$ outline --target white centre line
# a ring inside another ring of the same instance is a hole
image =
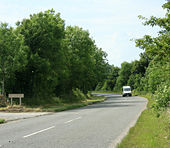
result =
[[[23,136],[23,138],[26,138],[39,133],[46,131],[55,127],[56,126],[51,126],[51,127],[38,131],[28,135]]]
[[[65,122],[64,123],[66,124],[71,122],[82,118],[83,117],[79,117]]]

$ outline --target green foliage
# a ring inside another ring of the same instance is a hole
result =
[[[89,32],[77,26],[69,26],[65,28],[64,20],[61,19],[60,14],[51,9],[44,12],[40,12],[32,15],[28,18],[16,23],[16,29],[9,27],[6,23],[1,23],[0,28],[0,81],[2,81],[2,91],[4,94],[4,87],[7,93],[24,93],[25,97],[30,99],[28,100],[24,99],[24,104],[44,104],[57,101],[53,100],[54,96],[67,99],[67,101],[71,101],[73,95],[78,100],[84,99],[86,93],[90,90],[94,89],[98,83],[102,81],[105,76],[106,68],[108,64],[106,58],[107,54],[95,45],[95,41],[90,36]]]
[[[129,77],[131,73],[132,64],[127,62],[123,62],[121,65],[121,68],[119,72],[119,77],[117,79],[116,84],[114,90],[117,91],[121,91],[122,87],[126,85],[127,85]]]
[[[101,89],[103,85],[103,83],[101,82],[99,82],[96,87],[95,90],[96,91],[102,90]]]
[[[86,97],[82,91],[80,89],[77,88],[72,90],[73,92],[73,99],[77,101],[84,100],[86,99]]]
[[[115,86],[118,75],[119,77],[119,72],[120,68],[118,67],[113,66],[115,65],[107,65],[105,74],[105,78],[100,81],[96,87],[95,90],[98,91],[102,90],[103,91],[113,91],[113,89]]]
[[[7,105],[7,103],[5,97],[2,95],[0,95],[0,107],[6,107]]]
[[[104,75],[106,62],[105,63],[105,58],[106,54],[100,49],[97,48],[94,42],[90,37],[89,32],[80,28],[77,26],[74,27],[68,26],[65,32],[66,32],[65,37],[66,37],[67,53],[65,53],[65,56],[67,60],[66,63],[66,67],[68,71],[68,74],[65,80],[65,84],[66,83],[68,87],[61,87],[67,92],[68,92],[73,88],[77,88],[81,89],[84,93],[87,93],[87,91],[94,88],[98,82],[98,81],[102,79],[103,75]]]
[[[170,65],[168,61],[167,60],[169,59],[164,59],[160,61],[156,61],[155,63],[154,59],[149,65],[149,66],[146,71],[144,80],[145,84],[144,89],[147,91],[149,91],[153,93],[156,91],[158,86],[162,83],[167,81],[167,77],[169,77],[170,73],[169,68],[170,70]]]
[[[131,86],[132,89],[136,89],[140,90],[141,89],[140,87],[141,79],[144,75],[147,67],[148,67],[148,62],[146,58],[145,56],[144,58],[144,54],[141,54],[141,58],[138,62],[137,60],[132,62],[131,65],[132,63],[131,73],[129,77],[127,85]]]
[[[8,24],[4,23],[1,23],[0,26],[0,56],[0,80],[2,83],[2,93],[5,94],[6,82],[7,79],[11,77],[13,77],[13,73],[18,70],[23,68],[27,62],[26,60],[27,54],[27,46],[24,45],[24,37],[16,31],[11,27],[8,27]]]
[[[5,119],[1,119],[0,117],[0,124],[5,123]]]
[[[28,47],[29,45],[28,63],[25,70],[18,73],[16,74],[20,77],[17,77],[17,81],[19,81],[24,89],[23,91],[25,92],[27,96],[34,97],[39,97],[43,98],[50,97],[50,95],[53,95],[53,92],[58,82],[58,77],[63,69],[62,64],[64,63],[63,58],[63,54],[62,41],[64,37],[64,21],[60,18],[60,14],[55,14],[55,13],[54,9],[43,12],[41,12],[37,14],[30,15],[30,19],[25,19],[21,22],[18,22],[17,25],[18,25],[17,29],[21,34],[25,36],[25,42]],[[25,80],[21,82],[20,74],[24,79]]]
[[[170,8],[170,1],[169,1],[163,5],[163,8],[168,10],[164,18],[157,18],[153,16],[149,19],[140,16],[140,18],[145,20],[144,25],[157,26],[161,27],[161,31],[159,31],[158,37],[153,37],[146,35],[141,39],[137,39],[136,42],[136,46],[141,48],[145,50],[144,54],[148,57],[150,61],[145,73],[144,78],[143,76],[140,83],[143,87],[145,91],[151,92],[155,94],[154,97],[155,98],[154,109],[157,110],[157,113],[159,117],[161,111],[168,107],[169,103],[170,89],[170,82],[168,78],[170,77],[170,62],[169,64],[170,58],[170,29],[169,24],[170,16],[169,12]]]
[[[170,87],[167,82],[166,83],[162,83],[158,88],[154,95],[155,100],[155,104],[153,106],[156,111],[157,111],[157,115],[159,116],[161,112],[165,110],[165,108],[167,108],[170,104]]]
[[[157,37],[152,37],[146,34],[143,38],[135,40],[136,46],[144,50],[144,52],[140,55],[140,59],[132,62],[131,63],[125,62],[124,61],[121,65],[121,69],[119,71],[118,76],[114,77],[116,79],[112,79],[112,77],[107,77],[109,78],[103,82],[105,83],[99,83],[97,87],[96,86],[96,90],[110,90],[119,91],[121,90],[123,85],[130,85],[134,93],[135,92],[148,92],[154,94],[155,102],[154,108],[158,111],[158,113],[168,107],[169,103],[169,98],[170,94],[169,93],[170,83],[169,79],[170,75],[170,29],[169,24],[170,16],[169,11],[170,13],[170,1],[169,1],[163,5],[163,8],[167,10],[167,12],[164,18],[157,18],[153,16],[148,19],[144,17],[140,16],[139,17],[139,18],[144,20],[144,25],[149,25],[153,27],[158,25],[161,29],[159,32]],[[115,85],[110,85],[113,84]]]
[[[106,79],[101,89],[102,90],[110,91],[111,89],[108,83],[108,79],[107,81]]]

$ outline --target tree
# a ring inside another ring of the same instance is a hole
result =
[[[113,91],[114,88],[116,84],[117,79],[119,75],[119,72],[120,68],[118,67],[113,66],[115,65],[109,65],[108,68],[108,72],[106,74],[106,78],[104,82],[103,87],[102,85],[100,89],[103,90],[104,90],[107,91],[105,90]]]
[[[170,62],[169,64],[170,58],[170,12],[170,1],[169,1],[163,5],[163,8],[167,10],[167,12],[164,18],[158,18],[153,16],[148,19],[144,17],[140,16],[139,15],[140,18],[145,20],[144,25],[149,25],[153,27],[158,26],[162,29],[160,30],[157,37],[152,37],[148,35],[146,35],[141,39],[137,39],[136,42],[136,46],[140,48],[144,49],[145,53],[150,60],[149,64],[146,70],[145,75],[141,82],[142,82],[145,91],[155,93],[154,97],[156,98],[154,107],[158,112],[163,109],[163,110],[169,105],[170,101],[169,93],[170,87],[170,79],[168,79],[170,75]]]
[[[26,64],[27,50],[28,49],[24,44],[24,37],[11,27],[8,27],[8,24],[4,23],[1,23],[0,26],[0,64],[0,73],[2,85],[2,94],[6,95],[5,94],[5,85],[6,79],[12,77],[12,74],[16,71],[18,70]]]
[[[105,59],[106,54],[100,49],[97,48],[94,42],[95,41],[90,38],[90,35],[88,31],[82,29],[77,26],[73,27],[69,26],[66,28],[66,32],[67,48],[67,52],[66,57],[67,61],[66,63],[69,73],[67,84],[70,87],[66,90],[70,91],[73,89],[78,88],[84,92],[85,93],[89,90],[95,87],[98,82],[101,78],[105,69],[104,68],[106,64]]]
[[[132,64],[127,62],[123,62],[121,65],[121,68],[119,72],[119,77],[117,79],[115,87],[115,91],[120,91],[123,86],[127,85],[129,77],[131,73]]]
[[[155,26],[159,26],[161,29],[161,31],[159,31],[158,37],[152,37],[148,35],[146,35],[141,39],[137,39],[136,42],[136,46],[145,50],[144,54],[150,59],[150,61],[147,69],[145,75],[145,90],[148,91],[155,92],[157,88],[158,85],[162,82],[163,82],[167,81],[167,77],[169,77],[169,64],[168,64],[170,60],[170,27],[169,23],[170,17],[169,13],[170,7],[170,1],[169,1],[163,5],[163,8],[168,10],[164,18],[157,18],[153,16],[149,19],[141,16],[138,17],[145,20],[144,25],[149,25],[153,27]]]
[[[39,97],[44,98],[48,98],[52,95],[55,88],[58,83],[58,79],[60,74],[63,70],[64,61],[63,60],[63,52],[64,48],[62,48],[63,41],[64,37],[64,21],[60,18],[60,14],[55,14],[55,13],[54,9],[43,12],[41,12],[37,14],[30,15],[30,19],[24,19],[20,22],[17,22],[17,29],[25,38],[25,44],[29,47],[28,58],[28,63],[26,67],[25,71],[20,72],[18,75],[22,75],[24,79],[22,84],[21,84],[24,88],[27,96],[32,97],[38,98]],[[21,82],[20,77],[19,76],[17,80]]]

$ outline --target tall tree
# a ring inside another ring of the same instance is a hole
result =
[[[12,77],[12,74],[16,71],[18,70],[26,64],[27,51],[27,47],[24,44],[24,37],[11,27],[7,26],[9,25],[5,23],[1,23],[0,26],[0,74],[2,85],[2,94],[6,95],[5,94],[5,85],[6,79]]]
[[[106,78],[103,84],[103,86],[101,86],[100,85],[102,84],[99,84],[96,89],[97,90],[101,89],[102,90],[108,91],[106,90],[112,91],[114,88],[116,84],[117,79],[119,75],[119,72],[120,68],[118,67],[113,66],[115,65],[109,65],[108,68],[108,72],[106,74]],[[101,87],[99,89],[99,86]]]
[[[129,77],[130,77],[131,72],[132,64],[127,62],[123,62],[121,65],[121,68],[119,72],[119,77],[117,79],[115,89],[116,91],[120,91],[124,85],[127,85]]]
[[[136,46],[141,48],[144,49],[144,52],[150,60],[148,67],[146,70],[145,75],[141,80],[142,83],[145,91],[154,93],[155,102],[154,107],[158,112],[157,116],[161,110],[164,110],[170,103],[169,91],[170,89],[170,78],[169,80],[170,74],[170,20],[170,0],[163,5],[163,8],[167,10],[166,16],[162,18],[158,18],[153,16],[148,19],[141,16],[140,17],[140,18],[145,20],[144,25],[149,25],[153,27],[156,26],[160,27],[161,31],[160,30],[157,37],[152,37],[148,35],[146,35],[141,39],[137,39],[136,42]]]
[[[152,37],[148,35],[146,35],[141,39],[137,39],[136,42],[136,46],[140,48],[144,49],[145,52],[144,52],[150,60],[149,65],[146,71],[145,76],[144,85],[145,83],[145,90],[148,91],[155,92],[157,88],[159,85],[160,84],[167,81],[167,77],[169,77],[169,71],[170,67],[169,63],[170,59],[170,21],[169,23],[170,17],[170,13],[169,15],[170,9],[170,1],[169,1],[163,5],[163,8],[167,10],[167,12],[164,18],[158,18],[153,16],[148,19],[144,17],[140,16],[139,15],[140,18],[145,20],[144,25],[149,25],[153,27],[155,26],[159,26],[161,29],[161,31],[159,31],[158,37]]]
[[[37,14],[30,15],[30,19],[24,19],[20,22],[17,22],[17,29],[21,34],[25,36],[25,42],[26,44],[29,48],[28,59],[28,63],[26,67],[25,71],[21,72],[20,75],[23,75],[24,79],[22,86],[24,86],[26,94],[31,97],[39,98],[37,97],[49,98],[51,94],[53,94],[54,89],[58,82],[58,77],[63,68],[62,66],[63,64],[63,51],[62,44],[64,36],[64,21],[60,18],[60,14],[55,14],[55,13],[54,9],[43,12],[41,12]],[[19,76],[18,79],[20,79]]]
[[[78,88],[82,90],[85,93],[90,89],[94,88],[98,82],[101,78],[104,72],[104,68],[106,64],[105,59],[106,54],[100,49],[97,48],[94,42],[95,41],[90,38],[90,36],[89,32],[77,26],[73,27],[69,26],[66,29],[67,50],[67,58],[66,56],[67,62],[67,67],[69,71],[69,75],[67,83],[69,88],[66,88],[70,91],[74,88]]]

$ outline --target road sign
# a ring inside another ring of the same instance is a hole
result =
[[[13,102],[13,98],[19,98],[20,102],[20,106],[22,104],[21,99],[22,98],[24,98],[24,94],[9,94],[8,96],[11,100],[11,106]]]

